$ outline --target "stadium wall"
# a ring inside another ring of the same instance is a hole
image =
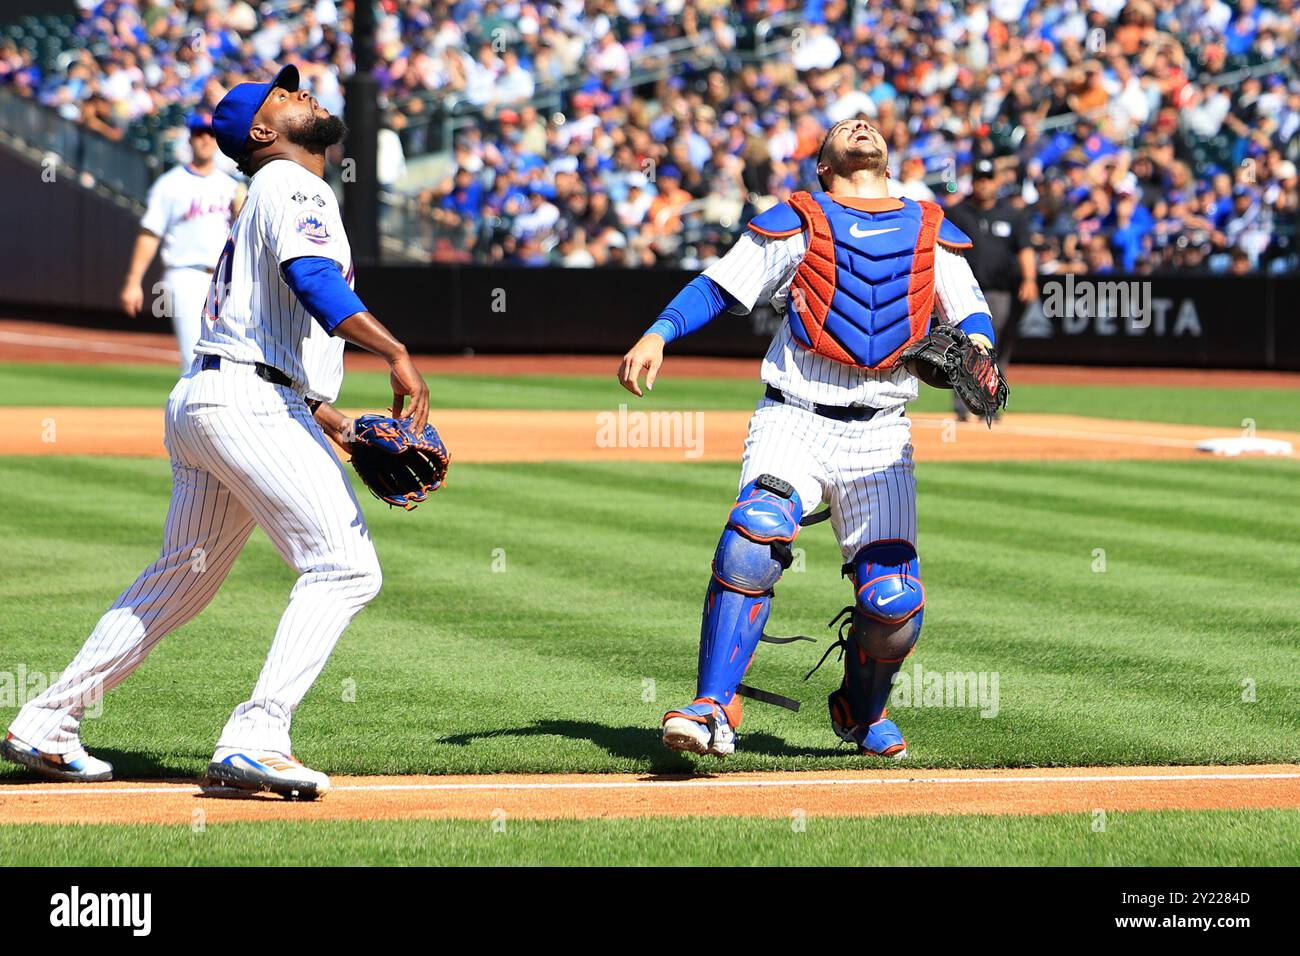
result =
[[[139,331],[170,331],[169,320],[149,314],[133,319],[122,314],[117,304],[138,227],[137,214],[107,196],[77,184],[74,174],[61,167],[45,167],[7,148],[0,148],[0,193],[6,228],[0,231],[0,302],[8,314],[93,327],[133,329]],[[146,294],[161,277],[161,268],[156,261],[145,278]]]
[[[1068,364],[1278,369],[1300,370],[1300,328],[1284,311],[1300,298],[1300,277],[1228,276],[1106,277],[1042,277],[1043,298],[1021,320],[1016,360]],[[694,273],[675,270],[568,270],[470,266],[408,267],[384,266],[358,270],[357,288],[368,305],[414,348],[431,351],[619,353],[626,350]],[[678,353],[746,357],[762,356],[778,319],[770,310],[761,309],[749,316],[727,315],[671,348]]]

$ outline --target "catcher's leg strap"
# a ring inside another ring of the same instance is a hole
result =
[[[920,578],[919,558],[912,544],[902,541],[878,541],[863,547],[846,568],[855,586],[852,638],[846,651],[844,693],[855,724],[871,724],[883,717],[894,677],[917,643],[922,623],[925,594]]]
[[[731,706],[742,678],[752,658],[769,615],[773,587],[792,560],[790,546],[798,533],[802,507],[798,494],[791,485],[771,475],[763,475],[743,486],[715,551],[702,620],[698,667],[697,698],[711,699],[724,706]],[[739,701],[735,701],[735,712],[739,716]]]

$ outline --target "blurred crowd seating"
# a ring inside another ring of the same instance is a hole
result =
[[[887,137],[898,192],[948,202],[966,193],[971,163],[987,156],[999,165],[1007,200],[1032,210],[1043,273],[1181,270],[1236,272],[1295,269],[1300,139],[1300,6],[1293,0],[955,0],[739,0],[561,0],[557,2],[382,0],[378,41],[385,127],[380,157],[388,202],[383,223],[423,258],[575,267],[705,265],[724,252],[751,215],[813,181],[813,158],[825,128],[846,116],[867,115]],[[64,119],[165,162],[174,156],[186,114],[215,104],[230,83],[269,76],[278,63],[295,62],[325,106],[342,111],[341,80],[351,71],[350,0],[192,0],[80,0],[76,17],[23,18],[0,29],[0,89],[43,104]],[[423,179],[405,171],[431,151],[444,156]]]

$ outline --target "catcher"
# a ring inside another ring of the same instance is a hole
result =
[[[736,499],[715,552],[702,617],[695,699],[662,719],[663,742],[671,749],[723,756],[733,751],[742,715],[740,695],[797,709],[799,703],[740,683],[765,632],[775,585],[792,560],[792,545],[802,525],[830,517],[855,594],[841,638],[845,675],[828,700],[833,731],[863,754],[893,758],[906,756],[906,741],[884,709],[896,674],[919,638],[925,599],[916,544],[915,484],[907,403],[918,395],[918,380],[957,390],[973,411],[990,423],[1007,401],[1007,388],[992,353],[994,333],[985,300],[961,251],[972,244],[935,203],[889,197],[886,141],[868,121],[850,118],[831,127],[818,154],[817,173],[823,192],[799,192],[756,217],[729,253],[686,286],[624,358],[618,374],[622,385],[639,397],[641,373],[652,388],[663,359],[664,345],[729,311],[745,313],[766,300],[785,316],[760,367],[766,390],[751,421]],[[930,328],[934,309],[946,323]],[[823,501],[830,510],[813,515]]]

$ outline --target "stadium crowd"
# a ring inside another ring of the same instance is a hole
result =
[[[380,77],[388,125],[407,141],[453,101],[478,118],[457,135],[449,177],[418,192],[419,217],[435,238],[434,257],[571,266],[706,264],[724,250],[748,216],[814,181],[814,157],[825,128],[846,116],[870,116],[887,138],[899,194],[948,202],[966,193],[975,160],[994,159],[1006,198],[1029,209],[1042,273],[1196,269],[1226,272],[1295,268],[1300,136],[1300,3],[1292,0],[904,0],[661,0],[455,0],[382,0],[379,29]],[[213,106],[226,86],[292,60],[330,110],[342,109],[340,81],[351,71],[350,0],[276,0],[256,6],[245,0],[83,0],[67,51],[43,67],[29,45],[0,39],[0,83],[112,138],[168,108]],[[791,15],[772,55],[755,55],[752,41],[758,21],[785,11]],[[538,109],[535,98],[558,90],[561,109]]]

